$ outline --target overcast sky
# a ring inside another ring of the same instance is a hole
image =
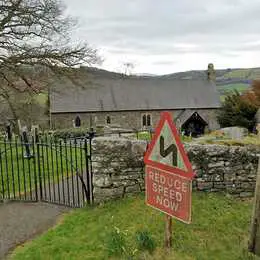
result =
[[[144,73],[163,74],[194,69],[205,69],[210,62],[214,63],[215,68],[260,67],[260,0],[136,0],[64,0],[68,7],[67,12],[79,19],[79,26],[73,37],[77,39],[87,40],[90,45],[98,49],[104,60],[102,67],[109,70],[123,72],[125,63],[130,62],[135,65],[131,73]]]

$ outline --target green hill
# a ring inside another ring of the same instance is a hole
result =
[[[216,70],[216,81],[217,87],[222,99],[223,100],[226,95],[230,92],[236,90],[242,93],[251,86],[253,80],[260,79],[260,68],[244,68],[246,69],[237,68],[233,69],[230,68],[226,69]],[[189,71],[176,73],[160,76],[160,77],[172,79],[200,79],[207,78],[206,70],[195,70]]]

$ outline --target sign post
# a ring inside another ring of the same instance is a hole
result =
[[[146,153],[144,159],[145,164],[146,204],[166,214],[165,247],[169,249],[172,245],[172,217],[188,224],[191,222],[191,204],[192,180],[195,174],[193,173],[191,163],[190,163],[180,139],[178,132],[168,112],[163,112],[159,123],[155,131],[155,133]]]
[[[260,256],[260,224],[259,226],[260,220],[260,159],[258,159],[258,166],[256,183],[255,190],[255,196],[254,201],[252,218],[251,225],[251,230],[249,240],[248,248],[249,252],[253,253],[258,256]]]
[[[170,249],[172,246],[172,220],[171,216],[170,216],[166,214],[166,219],[165,234],[165,247],[166,249]]]

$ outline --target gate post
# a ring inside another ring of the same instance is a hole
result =
[[[42,190],[42,184],[41,171],[41,167],[40,152],[40,146],[38,134],[36,136],[37,155],[37,159],[38,169],[39,180],[40,196],[40,200],[41,202],[43,197]]]
[[[94,200],[93,187],[93,177],[92,160],[92,140],[95,136],[95,132],[93,128],[91,128],[89,134],[89,157],[90,173],[90,197],[92,204],[94,204]]]
[[[90,182],[89,165],[89,160],[88,147],[88,143],[86,138],[85,137],[84,144],[85,159],[86,165],[86,170],[87,186],[87,190],[86,194],[87,204],[89,205],[91,204],[90,195]]]
[[[33,135],[32,140],[33,154],[34,156],[32,157],[33,161],[34,171],[34,178],[35,194],[35,200],[38,201],[38,194],[37,179],[38,179],[37,176],[38,178],[37,173],[37,163],[36,159],[35,144],[35,138]]]

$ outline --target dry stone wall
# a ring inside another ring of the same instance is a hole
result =
[[[185,148],[191,161],[193,168],[197,175],[193,182],[193,190],[213,192],[226,192],[235,196],[246,197],[252,196],[254,191],[255,186],[258,157],[260,154],[260,148],[254,147],[242,147],[215,145],[186,144]],[[144,191],[145,187],[144,182],[144,171],[143,156],[146,150],[147,145],[146,141],[123,139],[125,138],[116,138],[100,137],[93,140],[92,160],[94,193],[95,201],[101,201],[123,197],[127,194],[132,193],[138,193]]]
[[[144,171],[143,156],[145,152],[147,144],[145,141],[131,140],[120,138],[116,138],[98,137],[93,140],[92,151],[92,165],[93,175],[94,195],[95,201],[99,201],[108,200],[112,198],[124,197],[127,193],[138,193],[144,190]]]
[[[213,145],[198,145],[192,144],[190,145],[186,145],[186,150],[193,166],[193,168],[196,173],[196,177],[193,184],[194,189],[205,191],[223,191],[237,196],[244,197],[253,196],[255,185],[258,160],[260,153],[260,148],[256,147],[243,147],[235,146]]]

